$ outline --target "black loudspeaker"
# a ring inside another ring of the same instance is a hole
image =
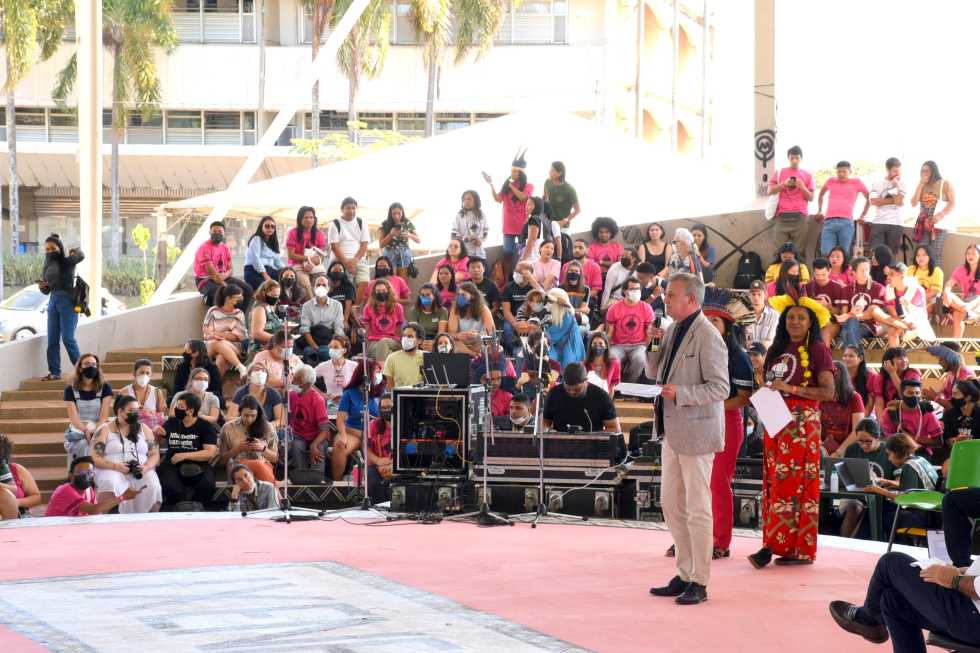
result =
[[[478,434],[483,432],[488,418],[485,399],[486,392],[484,386],[471,386],[467,388],[424,387],[420,388],[395,388],[393,393],[394,419],[392,450],[393,454],[393,473],[398,474],[420,474],[453,476],[466,475]]]

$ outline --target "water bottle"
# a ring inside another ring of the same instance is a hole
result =
[[[656,337],[651,340],[648,351],[651,353],[655,353],[659,351],[660,347],[660,337]],[[660,329],[663,313],[659,308],[655,310],[655,316],[653,322],[653,326]]]
[[[836,471],[832,471],[830,479],[830,493],[837,493],[839,490],[839,477]]]

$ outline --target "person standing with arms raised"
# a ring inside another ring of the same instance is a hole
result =
[[[647,329],[649,338],[660,338],[662,343],[656,352],[647,352],[646,375],[662,385],[662,392],[656,416],[658,433],[663,436],[661,497],[664,516],[675,543],[677,573],[666,586],[650,588],[654,596],[675,597],[678,604],[691,605],[706,601],[713,542],[711,497],[711,479],[714,454],[724,449],[724,402],[730,394],[727,348],[720,334],[701,310],[705,291],[702,279],[689,273],[675,273],[669,278],[665,296],[666,312],[674,321],[665,331],[651,324]]]

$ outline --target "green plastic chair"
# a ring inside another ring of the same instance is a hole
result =
[[[954,491],[959,489],[980,487],[980,440],[966,440],[955,443],[951,452],[946,485],[946,491]],[[927,490],[913,490],[894,498],[898,508],[895,514],[888,544],[888,551],[891,550],[897,530],[897,525],[901,511],[907,509],[930,511],[941,511],[944,492]]]

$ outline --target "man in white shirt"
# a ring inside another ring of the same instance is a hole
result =
[[[870,581],[865,602],[861,607],[844,601],[834,601],[829,604],[831,615],[841,628],[875,643],[883,643],[891,637],[893,650],[897,653],[915,652],[927,653],[922,629],[936,631],[972,647],[980,646],[980,607],[975,580],[980,573],[980,560],[974,562],[967,570],[950,565],[936,564],[922,569],[914,565],[915,559],[904,553],[891,551],[880,558]]]
[[[758,279],[751,282],[750,286],[749,295],[755,316],[755,321],[745,327],[746,337],[747,342],[762,342],[767,348],[772,345],[780,315],[767,303],[767,290],[764,282]]]
[[[362,219],[356,216],[357,202],[353,197],[347,197],[341,203],[341,217],[330,222],[327,233],[327,242],[331,252],[330,264],[337,260],[344,265],[349,278],[356,284],[356,297],[362,297],[370,277],[370,268],[366,256],[370,235],[369,229]]]
[[[605,311],[613,302],[622,300],[624,296],[624,287],[626,280],[634,275],[634,270],[638,260],[638,254],[635,247],[626,247],[623,252],[619,261],[612,264],[606,274],[605,288],[602,296],[601,307]]]
[[[886,177],[873,183],[870,195],[870,203],[876,207],[875,216],[871,223],[870,244],[871,248],[884,244],[889,246],[893,252],[898,252],[901,246],[901,241],[903,230],[903,222],[901,214],[901,207],[905,204],[906,188],[900,177],[901,165],[899,159],[892,157],[886,161]]]

